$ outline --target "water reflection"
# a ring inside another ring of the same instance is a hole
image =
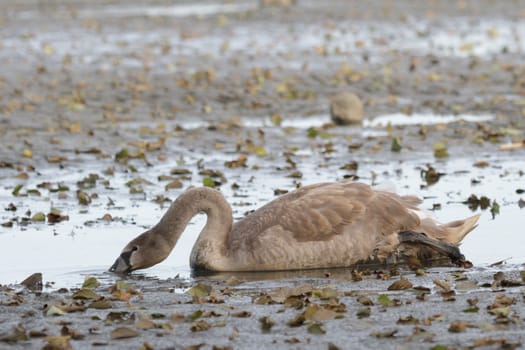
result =
[[[157,222],[165,211],[153,202],[128,200],[128,196],[112,196],[124,209],[109,210],[115,217],[120,216],[124,219],[108,224],[95,221],[91,226],[83,224],[90,219],[101,217],[109,208],[92,206],[87,213],[81,214],[70,208],[70,220],[54,226],[43,224],[31,224],[25,227],[4,229],[0,235],[0,264],[3,268],[0,277],[0,284],[19,282],[34,272],[43,272],[45,281],[56,281],[55,287],[79,285],[86,274],[114,278],[105,273],[122,248],[129,240]],[[525,263],[525,256],[522,248],[525,244],[525,238],[519,229],[523,223],[523,214],[517,203],[520,197],[515,191],[520,180],[520,170],[525,168],[525,161],[508,158],[500,158],[492,161],[493,167],[486,169],[472,168],[470,159],[456,159],[440,165],[442,171],[448,173],[437,184],[421,190],[419,181],[412,181],[419,176],[418,163],[404,163],[403,172],[392,178],[392,174],[396,173],[396,164],[360,163],[360,170],[364,174],[374,170],[378,175],[377,181],[391,180],[397,184],[400,193],[417,193],[425,198],[423,207],[429,209],[436,203],[442,203],[441,209],[434,214],[442,221],[448,221],[472,215],[471,211],[462,203],[471,193],[484,194],[498,200],[501,206],[500,213],[494,220],[488,211],[483,212],[477,229],[467,236],[460,248],[466,257],[476,265],[486,265],[502,259],[510,258],[509,264]],[[140,273],[149,278],[169,278],[177,276],[187,278],[192,276],[188,265],[190,251],[205,221],[205,217],[200,215],[193,220],[166,261]],[[239,183],[246,183],[242,193],[249,198],[250,205],[234,206],[234,216],[239,217],[246,211],[253,209],[274,198],[273,188],[291,188],[290,178],[275,177],[261,169],[251,184],[245,179],[239,179]],[[261,274],[241,274],[243,278],[253,277],[258,279],[308,275],[321,276],[326,273],[348,274],[348,269],[333,270],[323,270]],[[319,174],[313,169],[305,171],[304,183],[312,183],[324,180],[323,174]],[[24,200],[24,204],[33,209],[47,210],[50,203]],[[0,197],[3,203],[13,200],[8,191],[0,190]],[[230,202],[234,201],[234,190],[224,186],[223,191]],[[471,178],[483,178],[482,182],[472,187]],[[333,176],[341,177],[344,172],[338,171]],[[273,178],[271,185],[264,179]]]

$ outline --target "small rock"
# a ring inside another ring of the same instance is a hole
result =
[[[336,95],[331,99],[330,104],[330,111],[331,119],[337,124],[341,125],[345,125],[359,123],[362,121],[364,115],[363,104],[360,98],[356,95],[352,93],[344,92]]]

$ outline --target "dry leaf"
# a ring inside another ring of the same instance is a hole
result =
[[[207,330],[212,327],[211,326],[209,323],[204,320],[198,320],[200,321],[193,322],[190,327],[190,329],[192,332],[203,331]]]
[[[261,325],[261,330],[264,332],[269,332],[271,328],[275,325],[275,322],[270,318],[266,316],[259,318],[259,321]]]
[[[42,273],[34,273],[22,281],[20,284],[31,290],[41,290],[43,285],[42,277]]]
[[[72,296],[73,299],[88,299],[95,300],[100,298],[101,296],[99,295],[91,289],[86,288],[82,288],[74,293]]]
[[[396,329],[391,329],[393,330],[379,331],[373,332],[371,335],[378,338],[391,338],[395,336],[395,334],[399,331]]]
[[[392,283],[388,288],[388,290],[392,291],[393,290],[405,290],[409,289],[413,287],[413,284],[409,281],[406,279],[402,278]]]
[[[139,333],[132,329],[127,327],[118,327],[111,331],[110,335],[112,339],[122,339],[135,337],[139,336]]]
[[[451,285],[444,281],[437,279],[433,281],[435,285],[439,286],[442,290],[446,292],[451,291],[452,288]]]
[[[139,329],[152,329],[156,327],[155,323],[149,319],[147,318],[142,318],[134,324],[135,327]]]
[[[315,321],[324,321],[333,319],[337,316],[337,312],[328,309],[322,308],[321,308],[314,312],[312,319]]]
[[[69,341],[70,340],[70,336],[49,336],[44,339],[47,343],[43,348],[43,350],[69,350],[73,349]]]
[[[448,330],[451,332],[455,333],[464,332],[467,328],[469,326],[468,323],[467,323],[463,321],[456,321],[451,324]]]
[[[212,287],[208,285],[202,284],[197,284],[188,290],[186,293],[194,297],[202,297],[209,296],[211,291],[212,291]]]

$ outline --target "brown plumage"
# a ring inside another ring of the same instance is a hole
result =
[[[390,258],[399,257],[405,250],[415,254],[421,251],[430,251],[456,259],[462,258],[457,246],[466,234],[475,228],[479,215],[442,225],[427,217],[418,209],[419,199],[413,196],[402,196],[392,193],[374,189],[364,184],[351,182],[337,182],[315,184],[297,189],[270,202],[234,224],[232,222],[232,210],[220,192],[209,188],[191,188],[177,198],[157,225],[130,242],[110,270],[117,272],[126,272],[152,266],[164,260],[169,254],[192,217],[201,211],[207,214],[207,221],[191,252],[190,261],[191,268],[217,271],[262,271],[342,267],[370,261],[383,262]]]

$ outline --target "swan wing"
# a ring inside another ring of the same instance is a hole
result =
[[[376,191],[365,184],[345,182],[337,182],[306,186],[272,201],[236,224],[232,232],[232,241],[256,242],[258,237],[286,234],[299,242],[332,240],[335,236],[347,234],[365,235],[374,240],[380,240],[382,236],[417,227],[420,221],[416,214],[406,207],[417,203],[411,198],[405,199],[397,194],[381,191]]]

